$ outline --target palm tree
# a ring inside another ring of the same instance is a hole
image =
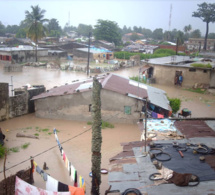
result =
[[[44,18],[44,13],[45,15],[46,10],[41,9],[38,5],[34,6],[31,6],[32,11],[31,12],[27,11],[25,11],[25,20],[28,25],[27,34],[27,35],[30,39],[36,43],[36,63],[37,61],[37,48],[38,40],[45,36],[46,31],[47,31],[45,27],[44,28],[43,23],[48,22],[48,21],[49,20]]]

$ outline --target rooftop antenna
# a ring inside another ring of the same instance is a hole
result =
[[[68,14],[68,26],[70,26],[70,11]]]
[[[171,41],[170,30],[171,32],[171,24],[172,10],[172,4],[170,5],[170,9],[169,22],[169,26],[168,39],[167,37],[168,41]]]
[[[172,4],[170,5],[170,9],[169,22],[169,32],[171,29],[171,24],[172,10]]]

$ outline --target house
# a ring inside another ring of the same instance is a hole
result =
[[[130,41],[131,41],[131,36],[133,35],[137,35],[139,38],[140,39],[144,37],[144,35],[140,33],[134,33],[136,32],[132,33],[128,33],[124,35],[123,35],[122,39],[123,43]]]
[[[204,46],[204,38],[189,38],[189,40],[187,44],[187,49],[190,50],[199,50],[200,47],[200,50],[202,50]],[[215,39],[207,39],[207,46],[206,50],[211,50],[211,51],[215,50]]]
[[[114,53],[111,51],[104,48],[100,48],[92,47],[90,49],[90,61],[97,60],[101,62],[104,62],[106,60],[112,60],[114,57]],[[78,59],[87,60],[88,58],[88,48],[78,48],[73,51],[74,59]]]
[[[168,57],[156,58],[148,60],[147,62],[143,60],[141,61],[146,63],[145,69],[147,69],[142,72],[146,71],[147,77],[150,83],[150,79],[154,81],[158,84],[170,85],[174,85],[175,83],[175,78],[181,74],[182,74],[183,78],[183,81],[182,86],[185,87],[192,87],[197,84],[203,84],[207,86],[208,87],[215,87],[215,61],[210,62],[206,61],[205,62],[203,58],[191,58],[188,56],[170,56]],[[202,68],[194,67],[191,65],[195,63],[207,64],[210,63],[212,67],[213,68]]]
[[[18,63],[29,62],[33,62],[35,61],[36,53],[35,47],[29,46],[19,45],[21,46],[15,47],[8,47],[0,48],[0,61],[12,63]],[[37,56],[40,57],[48,56],[48,49],[41,48],[37,48]]]
[[[101,100],[102,104],[101,108],[102,116],[102,120],[107,120],[111,122],[124,123],[136,123],[141,116],[145,98],[149,98],[148,99],[152,105],[160,107],[160,108],[167,112],[171,111],[168,100],[164,91],[144,84],[138,84],[138,82],[129,79],[115,74],[108,74],[97,77],[102,86],[101,95]],[[36,116],[43,118],[62,119],[84,121],[88,121],[92,120],[91,112],[93,79],[92,78],[82,81],[75,82],[71,84],[53,88],[44,93],[39,95],[32,98],[34,100],[35,106]]]
[[[96,40],[92,42],[92,46],[93,45],[98,48],[102,48],[100,47],[104,48],[108,48],[106,49],[111,50],[115,49],[115,44],[104,40]]]

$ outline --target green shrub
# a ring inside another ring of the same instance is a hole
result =
[[[210,63],[206,64],[196,63],[191,64],[192,67],[207,68],[212,68],[211,64]]]
[[[114,128],[114,125],[108,122],[104,121],[102,121],[102,129],[109,128]]]
[[[5,155],[6,149],[6,148],[1,145],[0,146],[0,158],[1,158]]]
[[[13,153],[19,152],[19,147],[12,147],[14,148],[10,148],[9,151],[15,152]]]
[[[177,113],[179,111],[181,103],[181,100],[178,98],[168,98],[168,99],[170,103],[170,107],[171,105],[172,111],[173,113]]]
[[[144,81],[145,80],[140,78],[139,80],[138,76],[132,76],[134,77],[129,77],[129,79],[142,83],[145,83],[146,85],[146,80]]]
[[[27,143],[26,143],[22,145],[21,146],[22,149],[26,149],[30,144],[29,142]]]
[[[50,130],[46,128],[41,130],[44,132],[46,132]]]
[[[190,88],[188,89],[184,89],[191,92],[201,93],[199,94],[203,94],[207,91],[206,90],[199,88],[194,89]]]
[[[89,121],[88,120],[87,125],[92,125],[92,123],[93,122]]]

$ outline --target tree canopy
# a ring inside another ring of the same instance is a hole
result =
[[[25,11],[25,20],[28,26],[27,35],[27,36],[35,42],[38,43],[38,40],[45,36],[46,28],[42,25],[46,22],[48,22],[48,19],[46,19],[45,20],[44,15],[46,11],[42,9],[37,5],[35,6],[31,6],[32,11],[30,13],[29,11]]]
[[[192,33],[191,31],[190,38],[201,38],[201,33],[199,29],[194,30]]]
[[[215,3],[207,3],[205,2],[201,4],[198,4],[198,10],[194,12],[193,12],[192,16],[195,17],[199,18],[204,22],[206,23],[206,31],[204,45],[203,49],[206,50],[207,48],[207,41],[209,29],[209,25],[210,21],[211,23],[215,22]]]
[[[105,40],[109,42],[114,42],[116,46],[117,45],[120,45],[121,41],[121,37],[120,30],[117,23],[112,21],[107,20],[103,20],[99,19],[97,22],[97,25],[96,23],[94,31],[94,35],[97,41],[98,40]]]
[[[78,35],[87,36],[89,36],[89,33],[92,32],[93,29],[91,25],[81,24],[79,24],[77,30]]]

